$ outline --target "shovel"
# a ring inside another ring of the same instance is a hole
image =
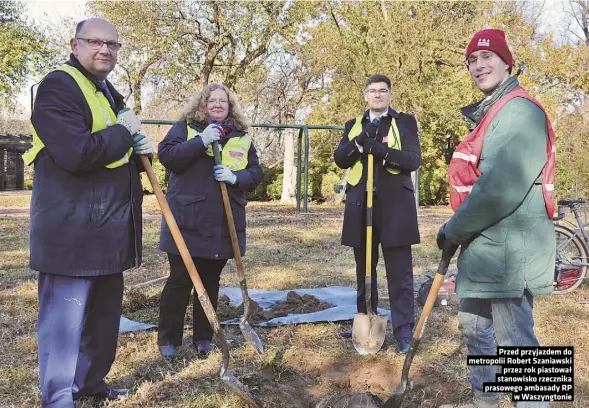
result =
[[[173,215],[161,189],[159,183],[148,159],[145,155],[140,155],[140,159],[149,179],[165,219],[182,258],[185,264],[198,296],[198,298],[220,344],[223,354],[223,360],[219,374],[226,387],[239,396],[248,404],[250,408],[259,408],[247,389],[233,374],[228,371],[229,359],[229,348],[226,340],[217,318],[215,310],[204,287],[194,263]]]
[[[367,183],[366,235],[366,265],[365,288],[365,296],[366,314],[358,313],[354,315],[352,330],[352,341],[355,348],[360,355],[373,354],[378,353],[384,342],[387,323],[387,316],[382,316],[374,315],[371,304],[371,281],[372,259],[372,227],[373,181],[373,170],[374,166],[372,154],[368,154]]]
[[[406,355],[402,371],[401,384],[401,388],[393,391],[391,397],[384,403],[383,408],[401,408],[404,399],[406,391],[413,388],[413,383],[408,380],[409,370],[418,347],[424,330],[427,319],[431,312],[440,288],[443,283],[446,274],[451,260],[458,247],[454,245],[446,239],[442,253],[442,257],[438,267],[438,269],[431,287],[418,323],[415,329],[409,352]]]
[[[244,266],[242,262],[235,225],[226,184],[223,182],[219,182],[230,235],[239,282],[241,290],[244,307],[244,314],[240,321],[239,326],[244,337],[247,341],[253,345],[255,349],[260,355],[264,352],[262,343],[259,337],[248,322],[248,318],[250,314],[250,300],[247,288]],[[221,164],[221,159],[218,142],[213,142],[213,149],[215,164]]]

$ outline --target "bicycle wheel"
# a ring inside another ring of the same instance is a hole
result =
[[[563,294],[568,293],[576,289],[583,281],[587,273],[587,268],[588,250],[584,243],[579,236],[575,236],[573,230],[561,225],[555,224],[556,247],[556,263],[554,285],[554,294]]]

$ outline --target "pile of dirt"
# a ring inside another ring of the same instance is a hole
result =
[[[286,300],[277,304],[268,310],[263,310],[258,303],[250,299],[250,311],[249,322],[258,322],[267,321],[274,318],[286,316],[289,314],[298,314],[315,312],[327,309],[333,307],[331,304],[322,302],[315,297],[307,294],[300,296],[294,290],[287,293]],[[229,298],[225,295],[220,295],[218,303],[217,314],[220,321],[229,320],[243,315],[243,304],[236,308],[231,305]]]

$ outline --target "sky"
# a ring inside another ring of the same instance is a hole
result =
[[[46,24],[58,24],[63,17],[73,18],[77,21],[84,19],[85,15],[85,0],[23,0],[26,5],[29,19],[34,19],[37,23]],[[554,32],[559,29],[559,25],[564,16],[563,10],[566,0],[544,0],[544,12],[542,20],[546,30]],[[23,115],[30,116],[30,88],[32,82],[24,88],[18,99],[24,110]],[[74,28],[72,27],[72,33]]]
[[[65,0],[61,1],[45,0],[33,0],[29,1],[25,0],[24,3],[26,4],[29,18],[32,18],[38,21],[43,21],[54,22],[59,21],[60,17],[74,17],[78,16],[83,19],[86,0]]]

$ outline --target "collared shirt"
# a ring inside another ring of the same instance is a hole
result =
[[[373,122],[376,117],[380,118],[388,116],[388,108],[387,111],[384,112],[378,116],[374,115],[370,109],[369,112],[369,118],[370,122]]]

